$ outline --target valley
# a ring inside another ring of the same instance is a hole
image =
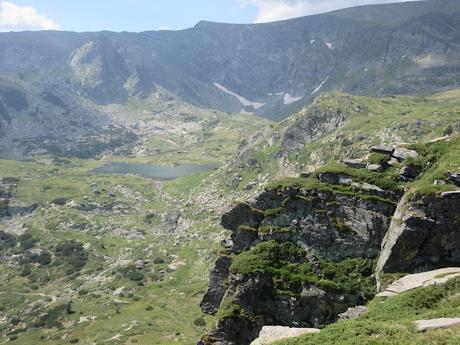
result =
[[[460,88],[460,3],[456,0],[427,0],[358,7],[264,24],[225,24],[203,21],[188,29],[138,32],[90,32],[44,31],[0,32],[0,344],[171,345],[267,345],[258,337],[265,327],[292,327],[288,334],[300,335],[307,328],[313,333],[280,341],[286,345],[326,344],[350,345],[373,344],[456,344],[460,338],[459,326],[443,331],[418,332],[414,323],[425,318],[460,317],[459,280],[449,280],[446,285],[415,288],[400,294],[387,290],[405,275],[441,269],[457,271],[460,261]],[[392,296],[381,300],[381,291]]]

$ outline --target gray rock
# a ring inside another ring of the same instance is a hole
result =
[[[414,158],[418,156],[418,155],[417,151],[404,148],[396,148],[391,156],[401,161],[405,160],[409,158]]]
[[[363,160],[359,159],[347,159],[342,162],[347,166],[353,168],[366,168],[366,164]]]
[[[318,178],[321,182],[329,184],[334,184],[351,185],[353,181],[351,177],[345,174],[338,173],[340,174],[329,172],[324,172],[326,173],[321,173]]]
[[[298,337],[305,334],[310,334],[319,333],[321,329],[313,328],[294,328],[279,326],[264,326],[261,331],[258,338],[251,343],[251,345],[268,345],[280,340],[286,339],[294,337]]]
[[[418,288],[435,285],[444,284],[449,280],[456,277],[460,276],[460,267],[452,267],[450,268],[446,268],[429,271],[415,274],[410,274],[403,277],[394,282],[388,287],[383,291],[376,295],[381,298],[387,298],[411,290]]]
[[[460,318],[438,318],[440,319],[422,320],[415,321],[415,325],[416,329],[418,332],[422,332],[430,330],[446,328],[453,326],[460,325]]]
[[[418,177],[418,176],[421,172],[421,170],[419,167],[411,165],[409,165],[401,168],[400,173],[400,178],[403,180],[407,181],[411,181]]]
[[[339,314],[339,321],[343,321],[352,319],[356,318],[360,316],[368,311],[368,308],[364,306],[355,306],[357,307],[352,307],[347,310],[346,312]]]
[[[391,155],[394,153],[395,149],[391,147],[378,146],[374,146],[370,148],[370,152],[386,154]]]
[[[460,187],[460,174],[456,173],[451,173],[450,172],[446,173],[446,174],[448,182],[453,184],[459,187]]]
[[[379,164],[369,164],[368,166],[367,164],[367,169],[372,172],[383,172],[385,170],[384,166],[383,166]]]
[[[418,269],[423,270],[438,268],[445,262],[453,264],[460,264],[460,254],[458,248],[460,244],[460,221],[458,217],[458,211],[460,207],[460,191],[455,192],[448,192],[441,197],[430,195],[405,195],[399,203],[388,230],[382,243],[382,248],[377,266],[377,273],[384,272],[411,272]]]

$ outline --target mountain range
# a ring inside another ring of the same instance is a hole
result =
[[[47,141],[62,147],[64,140],[74,144],[83,137],[101,136],[113,132],[112,127],[117,127],[116,134],[122,133],[123,143],[134,140],[125,124],[113,120],[113,104],[126,105],[132,101],[143,102],[153,96],[163,101],[178,100],[202,108],[210,108],[226,112],[255,114],[278,121],[301,109],[323,91],[342,91],[362,95],[378,96],[386,94],[419,94],[455,87],[460,84],[460,3],[455,0],[430,0],[384,5],[364,6],[273,23],[240,25],[200,22],[195,27],[178,31],[153,31],[137,33],[96,32],[92,33],[57,32],[53,31],[0,33],[0,146],[3,152],[17,146],[16,155],[23,155],[27,146],[50,151],[40,142]]]

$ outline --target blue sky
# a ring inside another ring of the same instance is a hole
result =
[[[10,0],[6,1],[0,0],[0,31],[11,31],[53,29],[76,31],[97,31],[101,30],[124,31],[140,31],[164,29],[180,29],[193,26],[201,20],[236,23],[248,23],[273,21],[328,11],[340,8],[366,4],[397,2],[399,0]]]

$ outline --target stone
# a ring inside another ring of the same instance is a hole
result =
[[[263,212],[257,210],[247,204],[243,203],[237,206],[230,211],[226,213],[222,216],[221,224],[225,228],[236,232],[241,225],[246,225],[252,227],[257,227],[264,218]]]
[[[414,158],[418,156],[418,155],[417,151],[404,148],[396,148],[391,156],[401,161],[405,160],[409,158]]]
[[[446,268],[434,270],[431,271],[407,275],[401,278],[394,282],[388,287],[383,291],[378,294],[377,293],[377,297],[384,298],[388,298],[401,293],[418,288],[435,285],[445,284],[450,279],[460,276],[460,267],[449,267],[451,268]]]
[[[312,173],[308,172],[301,172],[300,175],[301,178],[308,178],[312,176]]]
[[[257,187],[258,183],[257,181],[255,181],[248,183],[245,187],[244,189],[247,191],[251,190],[256,187]]]
[[[394,166],[400,163],[399,162],[396,158],[393,157],[386,163],[390,166]]]
[[[391,147],[378,146],[375,146],[371,147],[370,151],[376,153],[380,153],[384,154],[393,155],[395,149]]]
[[[460,174],[456,173],[452,173],[448,172],[446,175],[448,182],[453,184],[459,187],[460,187]]]
[[[372,172],[382,172],[384,171],[384,167],[382,165],[378,164],[369,164],[368,166],[367,164],[367,169]]]
[[[444,198],[456,198],[460,199],[460,190],[456,190],[458,191],[450,191],[444,192],[440,195]]]
[[[294,328],[279,326],[264,326],[259,334],[259,338],[253,341],[250,345],[268,345],[280,340],[289,338],[296,337],[306,334],[310,334],[319,333],[321,330],[314,328]]]
[[[347,159],[342,162],[347,166],[351,168],[358,168],[356,169],[362,168],[366,168],[366,164],[363,160],[359,159]]]
[[[409,165],[401,168],[400,173],[400,178],[406,181],[411,181],[415,179],[420,174],[421,170],[419,167],[411,165]]]
[[[446,181],[444,180],[434,180],[433,184],[436,185],[445,185],[446,183]]]
[[[334,184],[351,185],[353,181],[351,177],[345,174],[338,173],[340,174],[329,172],[324,172],[326,173],[321,173],[318,178],[321,182],[329,184]]]
[[[348,309],[346,312],[339,314],[339,321],[342,321],[354,319],[362,315],[368,311],[368,308],[364,306],[358,306],[349,308]]]
[[[446,328],[457,325],[460,325],[460,318],[438,318],[440,319],[422,320],[415,321],[415,327],[418,332],[422,332],[430,330]]]
[[[439,268],[442,262],[450,262],[454,265],[460,265],[460,234],[458,230],[460,226],[460,221],[458,217],[458,211],[460,207],[460,191],[443,193],[441,197],[433,195],[414,195],[406,194],[399,202],[389,228],[382,243],[381,250],[377,265],[377,273],[382,272],[386,273],[424,271]]]

